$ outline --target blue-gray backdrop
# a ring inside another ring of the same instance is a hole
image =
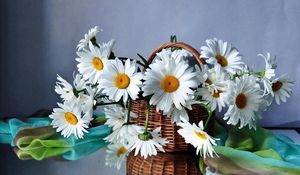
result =
[[[57,73],[71,81],[73,72],[76,68],[75,53],[77,43],[90,28],[98,24],[105,31],[99,35],[99,40],[107,41],[113,37],[117,41],[114,50],[118,56],[126,56],[135,58],[137,52],[145,56],[149,55],[154,48],[167,41],[171,34],[176,34],[179,40],[186,42],[199,49],[207,38],[217,37],[233,43],[245,57],[245,62],[252,66],[264,68],[264,61],[255,56],[259,53],[264,53],[268,51],[277,56],[278,64],[278,76],[287,73],[296,80],[300,79],[300,1],[294,0],[268,0],[264,1],[256,0],[249,1],[243,0],[231,0],[207,1],[193,0],[189,1],[173,0],[160,1],[156,0],[113,0],[109,1],[91,0],[82,1],[78,0],[55,0],[51,1],[33,0],[2,0],[0,4],[1,39],[0,66],[1,73],[0,78],[1,85],[0,98],[0,115],[16,116],[21,115],[27,115],[40,108],[54,108],[59,97],[53,92]],[[8,147],[1,146],[1,161],[0,174],[48,174],[124,174],[124,168],[120,171],[110,171],[104,165],[104,153],[100,152],[82,160],[69,163],[49,161],[40,162],[30,161],[18,161]],[[300,82],[296,81],[293,96],[285,103],[279,106],[273,104],[260,123],[266,126],[300,126],[300,94],[299,90]]]

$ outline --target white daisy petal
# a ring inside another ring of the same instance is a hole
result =
[[[214,39],[205,40],[208,47],[205,46],[201,47],[201,57],[205,58],[207,63],[221,66],[222,70],[223,70],[232,75],[233,75],[237,72],[243,69],[244,62],[241,62],[241,57],[238,51],[229,44],[228,43],[218,39],[214,38]]]
[[[275,100],[277,104],[280,104],[280,102],[286,102],[286,99],[289,98],[292,91],[291,87],[294,85],[294,81],[286,76],[288,75],[284,75],[280,77],[273,80],[272,83],[271,88],[272,86],[272,91],[274,95]]]
[[[130,63],[130,59],[126,61],[125,66],[122,62],[122,61],[117,58],[116,59],[112,61],[107,64],[107,69],[103,70],[102,75],[99,81],[99,87],[105,89],[102,91],[108,95],[109,95],[110,100],[118,101],[123,97],[124,102],[126,102],[128,98],[129,97],[134,100],[138,97],[138,92],[139,94],[141,84],[142,84],[141,80],[142,76],[140,73],[134,73],[135,69],[136,71],[135,64]],[[111,90],[111,89],[113,88],[114,89],[113,94]],[[110,71],[113,70],[115,71]]]
[[[92,38],[96,37],[96,34],[101,31],[103,30],[101,29],[97,26],[94,26],[96,27],[90,29],[87,34],[85,34],[83,39],[80,40],[78,45],[77,46],[78,50],[81,50],[86,47]]]
[[[179,134],[184,138],[186,143],[188,143],[192,145],[196,148],[196,152],[198,156],[199,152],[201,156],[202,154],[204,158],[207,156],[213,157],[213,154],[216,154],[213,148],[216,144],[215,141],[216,139],[210,136],[204,131],[203,130],[203,125],[202,120],[198,127],[196,124],[191,125],[188,121],[184,120],[183,121],[177,124],[177,125],[181,127],[178,131]]]
[[[127,118],[128,110],[119,105],[114,105],[109,107],[104,108],[105,117],[107,118],[107,121],[104,123],[110,127],[112,127],[113,131],[114,131],[120,128],[126,123]],[[132,112],[130,112],[130,117],[138,117]]]
[[[157,53],[158,59],[149,66],[145,73],[144,79],[145,81],[142,88],[143,92],[143,96],[152,95],[150,99],[150,105],[156,105],[156,111],[162,110],[164,112],[169,112],[171,108],[176,108],[180,111],[191,98],[188,98],[195,93],[191,90],[197,87],[200,83],[197,79],[197,75],[194,69],[191,69],[186,61],[184,56],[186,51],[178,51],[174,53],[169,49],[163,49],[161,52]],[[183,52],[182,54],[179,52]]]
[[[105,159],[106,161],[105,165],[119,169],[124,161],[125,161],[126,157],[129,153],[129,146],[128,144],[116,143],[115,144],[111,144],[107,146],[106,155]]]
[[[57,132],[61,132],[61,134],[65,137],[69,137],[73,134],[76,139],[81,138],[83,138],[84,133],[82,132],[88,132],[83,128],[86,127],[87,129],[87,126],[93,118],[92,119],[91,113],[88,113],[84,114],[85,115],[91,115],[87,117],[84,117],[87,119],[83,119],[83,114],[82,107],[81,109],[81,104],[73,105],[75,104],[69,105],[71,104],[59,104],[60,110],[59,108],[55,108],[52,113],[49,117],[53,120],[51,124],[53,128],[57,128]]]
[[[143,134],[143,130],[139,131],[139,133],[134,136],[133,141],[135,143],[131,148],[131,150],[135,150],[135,155],[137,155],[140,151],[141,157],[142,155],[145,159],[149,156],[155,155],[157,154],[157,150],[155,149],[159,149],[159,150],[164,152],[163,146],[165,146],[168,142],[166,139],[162,138],[159,136],[160,128],[156,128],[154,131],[147,133],[151,135],[151,137],[147,140],[141,140],[139,136],[139,134]]]
[[[89,46],[89,50],[84,49],[84,50],[77,52],[77,55],[80,57],[75,59],[80,63],[76,66],[78,67],[78,71],[82,74],[84,79],[89,81],[90,83],[95,84],[99,81],[99,79],[101,76],[101,72],[106,69],[106,64],[109,62],[108,59],[110,53],[113,45],[113,41],[108,47],[107,44],[103,45],[100,45],[100,48],[94,46],[90,41],[88,42]],[[104,52],[108,52],[109,54],[108,55],[103,53]]]
[[[246,75],[242,77],[235,80],[235,82],[230,84],[230,88],[231,90],[228,97],[228,105],[229,107],[227,111],[224,116],[224,120],[228,120],[227,123],[235,125],[239,123],[240,121],[240,127],[244,127],[245,125],[249,125],[250,129],[252,127],[257,117],[255,113],[260,111],[260,107],[264,102],[263,97],[260,92],[261,92],[259,86],[256,86],[256,81],[254,76]]]

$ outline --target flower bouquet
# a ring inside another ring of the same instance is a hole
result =
[[[229,125],[235,125],[240,128],[247,127],[251,129],[256,129],[256,120],[262,117],[262,113],[270,106],[274,98],[277,104],[286,101],[291,94],[291,88],[293,81],[285,75],[276,78],[275,74],[276,64],[275,58],[268,53],[258,55],[266,64],[264,70],[256,71],[249,68],[242,60],[242,56],[237,49],[229,43],[215,38],[206,40],[206,45],[201,48],[201,53],[185,43],[177,42],[175,36],[171,36],[171,42],[163,45],[157,49],[146,59],[138,53],[138,59],[133,59],[117,56],[112,52],[114,40],[104,43],[99,43],[95,35],[102,30],[95,26],[79,41],[76,61],[79,73],[75,74],[73,84],[69,83],[58,75],[55,90],[62,99],[62,103],[58,103],[58,108],[54,108],[50,117],[52,121],[51,125],[65,137],[73,136],[78,139],[83,139],[91,122],[99,120],[94,114],[97,107],[103,106],[106,119],[105,124],[111,128],[111,133],[104,139],[107,143],[106,165],[119,168],[128,155],[131,160],[136,160],[132,156],[139,156],[145,159],[160,154],[168,154],[163,152],[174,152],[191,150],[195,149],[195,153],[200,156],[200,168],[203,172],[203,158],[217,156],[214,147],[219,141],[209,132],[209,128],[213,126],[213,118],[217,118],[215,113],[223,111],[225,117],[220,117]],[[190,62],[191,58],[196,59],[197,65]],[[138,172],[129,171],[133,174]]]

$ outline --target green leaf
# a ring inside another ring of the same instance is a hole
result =
[[[206,121],[204,127],[205,132],[207,128],[210,120],[212,116],[212,111],[210,106],[205,104],[201,104],[201,106],[205,108],[208,114],[208,117]]]
[[[107,59],[112,60],[116,58],[113,51],[112,53],[111,51],[109,58]]]
[[[92,116],[94,117],[94,121],[93,119],[92,122],[91,122],[93,126],[95,126],[104,125],[104,124],[107,120],[107,118],[103,117]]]
[[[177,38],[176,35],[171,35],[170,40],[170,42],[177,42]]]
[[[94,46],[95,46],[99,48],[100,48],[100,47],[97,42],[96,39],[96,37],[91,38],[90,40]]]
[[[200,157],[199,160],[199,169],[202,174],[204,174],[204,161],[203,157]]]
[[[262,150],[254,152],[253,153],[261,157],[268,158],[276,159],[277,160],[281,160],[281,161],[283,160],[279,154],[278,152],[277,152],[273,149],[268,149],[266,150]]]
[[[171,35],[170,40],[170,42],[177,42],[177,38],[176,35]],[[176,50],[181,50],[181,48],[177,47],[171,47],[171,50],[172,52]]]
[[[149,64],[146,58],[145,58],[141,55],[138,53],[137,54],[139,57],[143,62],[146,68],[147,66],[148,68]]]

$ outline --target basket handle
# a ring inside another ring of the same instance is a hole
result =
[[[162,45],[153,51],[151,55],[147,59],[150,64],[154,59],[156,57],[156,53],[157,53],[163,50],[164,49],[172,47],[178,47],[184,49],[188,51],[192,54],[199,64],[202,69],[203,64],[205,64],[205,63],[204,59],[200,58],[200,53],[195,49],[191,46],[182,42],[170,42]]]

